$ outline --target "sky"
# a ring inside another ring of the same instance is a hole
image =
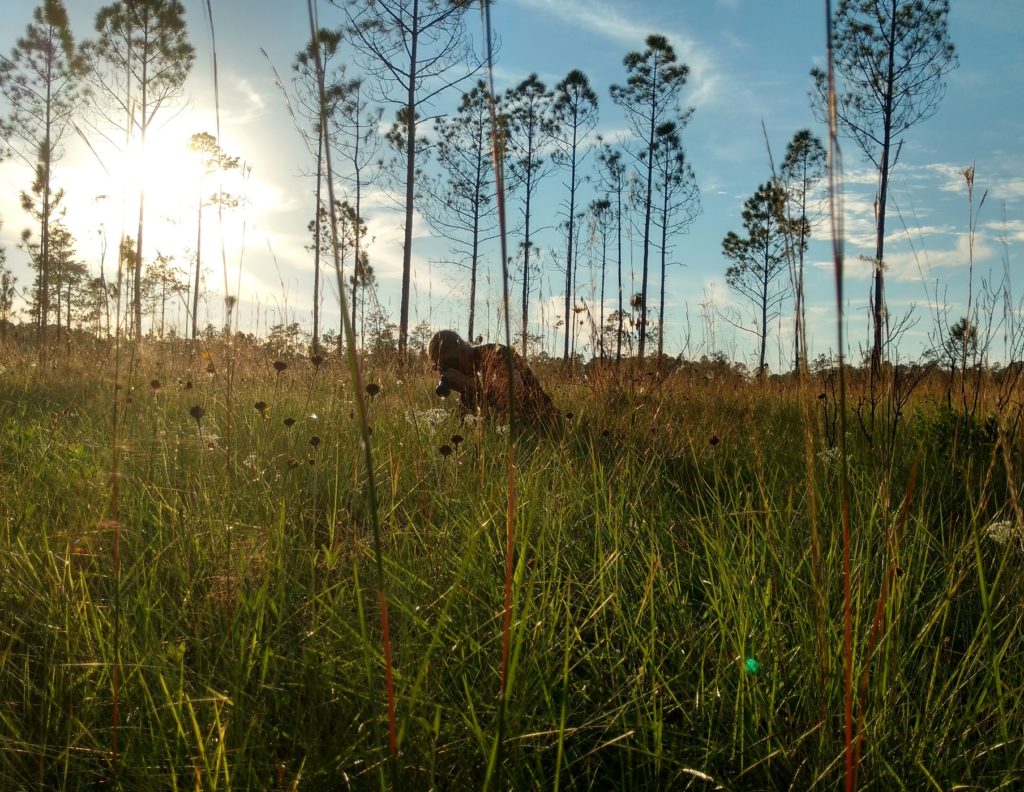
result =
[[[702,211],[672,250],[665,292],[665,352],[690,358],[717,352],[752,365],[757,355],[748,306],[726,286],[722,239],[730,230],[742,232],[741,207],[781,161],[792,135],[805,127],[824,140],[826,131],[809,109],[810,69],[825,66],[824,2],[747,0],[497,0],[491,20],[500,41],[494,71],[499,92],[535,73],[551,87],[573,69],[582,69],[599,95],[598,133],[616,140],[629,126],[610,98],[609,85],[626,81],[623,56],[642,49],[650,32],[665,35],[690,73],[680,103],[695,110],[682,138],[701,193]],[[67,224],[77,240],[78,255],[96,272],[116,267],[116,240],[122,227],[134,234],[133,194],[139,172],[147,172],[146,261],[159,252],[190,268],[195,247],[196,180],[184,148],[192,132],[218,132],[211,53],[217,46],[220,146],[245,162],[226,189],[247,195],[245,208],[204,219],[205,296],[199,319],[220,324],[224,289],[239,297],[238,328],[263,334],[273,324],[296,322],[311,328],[313,265],[307,229],[313,203],[313,159],[296,127],[277,78],[292,92],[292,61],[310,35],[305,1],[291,0],[212,0],[213,36],[203,1],[184,2],[196,60],[181,100],[159,118],[143,161],[118,151],[90,128],[82,127],[92,147],[70,138],[55,177],[66,192]],[[891,324],[902,328],[889,352],[905,361],[936,345],[938,327],[951,325],[1008,274],[1013,284],[1024,250],[1024,112],[1020,99],[1024,62],[1024,10],[1018,0],[952,0],[948,28],[960,62],[933,117],[908,130],[889,190],[886,295]],[[844,140],[845,316],[849,355],[859,359],[869,340],[868,299],[874,236],[873,205],[878,177],[851,140]],[[447,248],[418,214],[414,227],[411,322],[465,329],[468,287],[464,270],[442,263]],[[538,216],[546,221],[538,237],[545,265],[530,313],[549,353],[561,351],[562,275],[553,258],[562,249],[556,226],[565,180],[556,174],[544,182]],[[401,274],[402,220],[392,196],[376,188],[365,197],[371,262],[378,277],[379,301],[397,323]],[[808,251],[806,282],[810,356],[834,353],[836,347],[834,274],[826,227],[820,227]],[[32,280],[17,241],[27,222],[17,196],[31,181],[24,162],[0,162],[0,242],[22,287]],[[496,250],[489,250],[477,327],[486,340],[499,340],[500,267]],[[8,51],[31,18],[33,0],[6,0],[0,8],[0,51]],[[768,363],[774,371],[790,368],[792,327],[789,306],[768,332]],[[97,0],[68,0],[75,40],[92,38]],[[597,273],[584,261],[578,296],[596,314]],[[636,248],[626,266],[626,294],[639,290],[640,252]],[[335,291],[329,280],[325,288],[324,325],[338,323]],[[319,3],[321,26],[340,24],[338,9]],[[435,113],[453,111],[459,96],[455,91],[437,101]],[[1000,330],[992,340],[992,359],[1007,354]],[[480,40],[480,14],[467,16],[467,30]],[[586,182],[581,199],[585,205],[598,196],[594,182]],[[973,207],[963,174],[974,167]],[[651,306],[661,299],[653,287]]]

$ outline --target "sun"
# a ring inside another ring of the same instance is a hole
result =
[[[143,259],[148,262],[160,254],[180,260],[182,269],[196,257],[200,206],[203,212],[204,234],[201,254],[219,257],[222,245],[232,249],[241,244],[239,222],[233,222],[232,214],[245,207],[247,184],[242,164],[219,173],[204,166],[202,155],[190,143],[195,134],[212,134],[208,118],[181,114],[168,123],[149,130],[144,143],[139,135],[121,146],[103,139],[104,147],[91,140],[77,149],[62,170],[61,186],[65,189],[64,221],[82,248],[98,244],[107,250],[107,261],[116,260],[116,241],[123,236],[137,238],[140,200],[143,206]],[[235,209],[219,214],[214,206],[217,195],[227,195]],[[236,141],[221,141],[221,149],[229,153]]]

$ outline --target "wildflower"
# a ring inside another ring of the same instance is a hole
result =
[[[205,414],[205,410],[202,406],[198,405],[194,405],[190,408],[189,412],[192,417],[198,425]]]
[[[448,457],[453,451],[452,447],[447,444],[442,444],[438,449],[442,457]]]
[[[458,434],[454,434],[450,439],[453,446],[456,448],[462,443],[464,439],[462,435]]]
[[[1006,545],[1011,538],[1024,536],[1021,526],[1015,524],[1009,520],[1001,520],[989,523],[983,530],[985,535],[994,542],[1000,545]]]
[[[824,467],[828,469],[835,468],[839,463],[841,459],[841,453],[839,447],[829,447],[818,452],[817,457],[822,462]]]
[[[709,439],[709,443],[712,447],[716,447],[720,442],[720,438],[716,434],[712,434]]]
[[[187,390],[192,390],[193,388],[193,384],[191,380],[187,380],[184,385],[184,389]]]
[[[283,421],[284,425],[289,428],[295,424],[295,419],[291,417],[286,417]]]
[[[574,413],[572,412],[567,412],[563,415],[567,421],[571,421],[574,417]]]
[[[315,368],[319,368],[322,363],[324,362],[324,358],[320,354],[315,354],[310,357],[310,361]]]
[[[381,389],[379,384],[375,383],[370,383],[365,386],[365,393],[369,396],[371,400],[380,393]]]
[[[316,435],[312,435],[308,443],[315,449],[321,444],[321,438]]]
[[[216,369],[213,362],[211,360],[206,367],[206,372],[211,375],[215,373]]]
[[[432,408],[426,410],[418,411],[408,410],[405,415],[407,421],[412,425],[425,424],[431,427],[437,426],[447,420],[448,414],[446,410],[442,408]]]
[[[267,404],[261,400],[254,403],[254,408],[260,413],[261,417],[266,418],[265,412],[267,408]]]
[[[278,374],[282,372],[287,369],[287,363],[281,360],[277,360],[273,362],[273,367]]]
[[[150,388],[155,392],[161,390],[161,383],[159,379],[154,379],[150,381]]]

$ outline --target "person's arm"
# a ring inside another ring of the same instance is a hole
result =
[[[457,369],[453,368],[447,368],[441,373],[445,380],[452,389],[462,394],[474,387],[474,378],[463,373]]]
[[[479,356],[475,348],[472,357],[472,368],[468,373],[452,367],[445,369],[442,374],[451,388],[459,393],[463,415],[470,414],[476,414],[479,403],[479,386],[477,378],[477,369],[479,365]]]

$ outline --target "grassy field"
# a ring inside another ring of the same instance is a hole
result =
[[[538,373],[561,410],[573,413],[552,436],[511,435],[495,424],[460,424],[424,364],[406,373],[367,362],[365,379],[381,388],[369,401],[394,689],[397,759],[390,761],[385,666],[367,486],[352,387],[343,361],[289,358],[283,371],[256,350],[211,348],[202,361],[152,348],[122,359],[117,391],[113,355],[79,351],[38,366],[30,353],[7,348],[0,359],[0,774],[3,789],[728,789],[838,789],[845,774],[841,454],[834,380],[755,384],[714,366],[661,377],[594,372],[566,380],[543,366]],[[853,704],[859,787],[865,789],[1019,789],[1024,781],[1024,552],[1019,528],[1020,396],[996,381],[983,381],[976,410],[947,401],[945,376],[935,374],[899,405],[879,403],[873,425],[857,385],[851,387],[848,429]],[[507,700],[500,708],[509,454],[514,442],[514,573]]]

